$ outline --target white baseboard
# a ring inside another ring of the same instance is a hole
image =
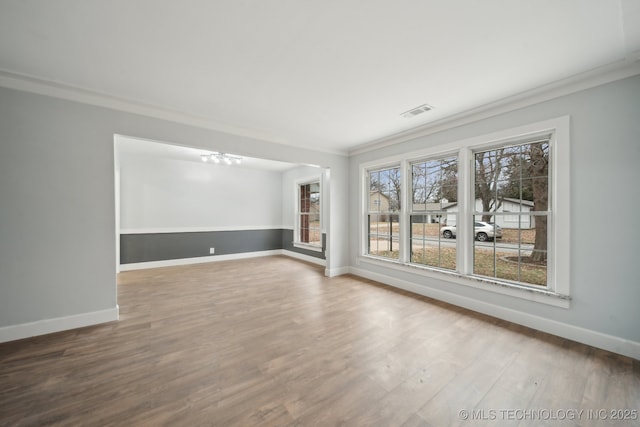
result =
[[[143,269],[163,267],[223,261],[269,256],[278,255],[283,255],[309,262],[322,266],[326,266],[326,260],[295,252],[281,249],[272,250],[222,255],[215,255],[199,257],[175,259],[170,260],[154,261],[137,263],[123,264],[120,265],[120,271],[129,271]]]
[[[432,288],[378,273],[373,273],[359,268],[351,267],[349,273],[405,290],[452,304],[538,330],[595,347],[640,360],[640,343],[633,341],[545,318],[470,298],[449,292]]]
[[[334,277],[342,275],[349,274],[350,272],[350,267],[338,267],[340,268],[326,269],[325,272],[325,276],[330,277]]]
[[[120,264],[120,271],[129,271],[143,269],[163,267],[213,262],[233,260],[265,256],[280,255],[284,253],[280,248],[276,250],[273,250],[241,253],[224,255],[215,255],[199,257],[185,258],[158,261],[124,264]]]
[[[68,316],[8,326],[4,327],[0,327],[0,343],[41,335],[73,329],[119,320],[119,308],[116,304],[114,308]]]
[[[322,266],[326,266],[326,260],[320,258],[314,257],[308,255],[282,249],[280,254],[290,257],[294,258],[315,264]]]

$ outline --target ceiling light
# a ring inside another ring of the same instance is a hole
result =
[[[433,109],[433,107],[427,104],[423,104],[423,105],[416,107],[401,114],[402,117],[407,118],[411,118],[429,111]]]
[[[223,160],[227,165],[231,165],[234,161],[236,164],[240,164],[242,160],[242,157],[231,155],[224,153],[219,152],[215,152],[210,154],[202,154],[201,157],[202,161],[205,162],[211,161],[214,163],[218,164]]]

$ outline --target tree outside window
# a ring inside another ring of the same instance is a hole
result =
[[[475,241],[474,246],[474,274],[492,277],[534,285],[547,285],[547,273],[549,197],[549,157],[550,153],[549,138],[474,153],[475,197],[476,201],[472,219],[476,227],[481,223],[496,228],[490,242]]]

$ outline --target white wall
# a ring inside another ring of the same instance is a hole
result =
[[[236,229],[255,228],[280,228],[282,224],[282,174],[278,172],[261,170],[234,165],[230,166],[157,157],[145,157],[133,154],[123,153],[120,160],[121,180],[121,229],[124,233],[144,230],[230,228]]]
[[[565,333],[578,340],[604,341],[611,350],[622,349],[640,358],[640,281],[637,268],[640,227],[635,226],[640,208],[638,185],[640,181],[640,75],[515,110],[489,118],[355,156],[350,159],[351,222],[350,241],[357,243],[359,227],[359,164],[374,160],[453,142],[567,115],[571,116],[571,258],[557,261],[570,264],[570,282],[571,301],[569,310],[467,287],[446,281],[384,267],[370,266],[371,273],[408,284],[428,294],[445,296],[456,303],[556,333]],[[351,265],[358,266],[360,249],[357,244],[351,249]],[[615,223],[601,220],[615,217]]]

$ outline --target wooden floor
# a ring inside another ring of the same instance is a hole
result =
[[[350,276],[327,279],[316,266],[281,256],[145,270],[120,273],[118,289],[121,321],[0,345],[0,425],[136,426],[333,425],[357,426],[544,425],[640,425],[639,421],[613,422],[614,410],[627,410],[616,415],[634,418],[632,410],[640,410],[640,362]]]

